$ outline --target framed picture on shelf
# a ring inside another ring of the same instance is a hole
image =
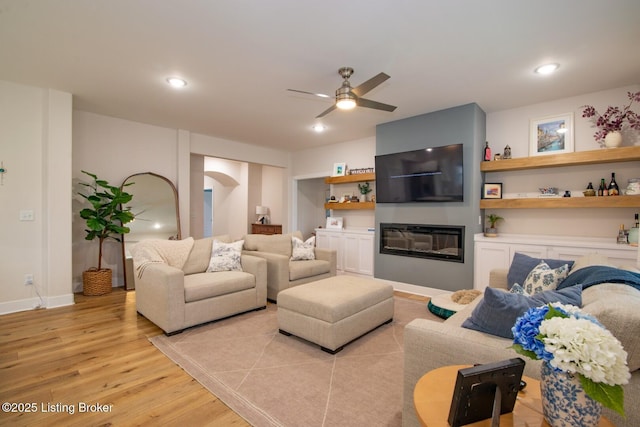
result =
[[[327,217],[326,222],[326,228],[329,229],[337,229],[341,230],[343,227],[343,218],[341,217]]]
[[[555,116],[548,116],[543,118],[530,120],[530,146],[529,155],[534,156],[554,154],[574,152],[573,120],[573,113],[568,113]]]
[[[332,176],[345,176],[346,172],[346,163],[334,163]]]
[[[502,199],[502,183],[484,183],[483,186],[482,199]]]

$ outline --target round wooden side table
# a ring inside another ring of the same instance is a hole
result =
[[[418,419],[423,427],[450,427],[448,419],[457,373],[459,369],[467,368],[471,365],[451,365],[432,370],[420,378],[414,389],[414,405]],[[527,387],[519,393],[513,412],[501,415],[500,420],[500,427],[521,427],[540,426],[549,427],[543,416],[539,381],[523,375],[523,380],[527,383]],[[466,425],[474,427],[491,427],[491,418]],[[611,422],[602,416],[599,427],[615,427]]]

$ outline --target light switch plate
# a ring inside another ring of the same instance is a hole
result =
[[[20,221],[34,221],[34,211],[32,210],[21,210],[19,216]]]

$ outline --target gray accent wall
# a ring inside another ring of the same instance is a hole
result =
[[[480,169],[486,134],[485,113],[477,104],[473,103],[379,125],[376,129],[376,155],[380,155],[459,143],[463,144],[464,190],[464,202],[412,203],[377,203],[375,210],[376,236],[374,271],[374,276],[378,278],[450,291],[473,288],[473,275],[474,255],[473,238],[474,234],[482,231],[482,226],[479,222],[481,213],[479,206],[481,193],[482,177]],[[465,226],[465,250],[463,263],[381,254],[379,250],[380,223],[392,223],[458,225]]]

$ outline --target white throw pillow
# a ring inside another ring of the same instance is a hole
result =
[[[304,242],[300,239],[294,236],[292,238],[292,255],[290,259],[293,261],[300,260],[315,260],[315,235],[305,241]]]
[[[213,240],[212,247],[211,258],[206,272],[233,271],[242,271],[241,260],[241,253],[244,241],[242,240],[231,243],[224,243],[218,240]]]
[[[529,295],[534,295],[541,292],[551,290],[555,290],[560,282],[561,282],[568,276],[569,270],[568,264],[565,264],[555,269],[551,269],[547,263],[542,260],[528,275],[523,285],[524,292]]]

